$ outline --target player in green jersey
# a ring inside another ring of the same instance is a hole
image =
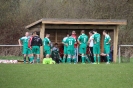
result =
[[[106,54],[107,58],[107,64],[109,64],[109,61],[110,57],[109,59],[110,47],[110,43],[111,39],[109,35],[108,35],[106,30],[104,30],[103,33],[104,37],[105,35],[104,42],[104,53]]]
[[[23,50],[22,53],[24,55],[24,63],[26,63],[26,56],[28,55],[29,58],[30,59],[30,61],[33,59],[32,50],[28,47],[28,43],[30,38],[29,36],[29,32],[27,32],[25,33],[25,36],[19,39],[18,41],[20,46],[22,46],[23,45]],[[31,62],[30,62],[31,63]]]
[[[67,57],[67,50],[66,41],[69,36],[68,32],[67,35],[67,36],[63,38],[62,43],[63,45],[64,43],[64,54],[62,62],[65,63],[65,61]]]
[[[51,44],[50,38],[49,40],[50,34],[48,33],[46,33],[46,37],[43,39],[44,51],[45,56],[48,55],[52,54],[51,53],[50,42]]]
[[[98,65],[100,62],[100,35],[101,34],[97,33],[97,30],[93,30],[93,34],[94,33],[92,37],[93,42],[94,42],[93,50],[94,58],[94,63],[92,64],[97,64],[96,61],[96,57],[98,60]]]
[[[82,59],[82,63],[85,64],[86,58],[86,53],[88,40],[88,37],[89,36],[85,35],[85,31],[83,30],[82,29],[81,34],[78,38],[78,43],[80,44],[79,47],[79,52],[81,55]]]
[[[68,38],[66,39],[66,43],[65,44],[67,47],[67,52],[68,56],[67,59],[67,63],[71,63],[72,58],[74,61],[74,65],[76,62],[76,60],[74,56],[75,55],[74,50],[74,45],[76,42],[76,41],[71,35],[73,34],[70,33]]]

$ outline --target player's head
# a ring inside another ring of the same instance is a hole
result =
[[[26,31],[25,36],[29,36],[29,32],[27,32]]]
[[[58,47],[58,43],[55,43],[54,46],[57,47]]]
[[[85,32],[85,30],[81,30],[81,34],[84,34]]]
[[[95,29],[93,29],[93,33],[97,33],[97,30]]]
[[[69,33],[66,33],[67,37],[69,37]]]
[[[48,54],[47,53],[46,58],[49,58],[51,56]]]
[[[69,33],[69,36],[73,35],[71,34],[73,33]]]
[[[48,37],[50,37],[50,33],[46,33],[46,37],[50,38]]]
[[[35,31],[31,34],[33,34],[33,36],[37,36],[37,31]]]
[[[73,29],[72,34],[73,35],[77,34],[76,33]]]
[[[94,34],[93,31],[90,31],[89,34],[90,36]]]
[[[105,29],[103,32],[103,35],[106,35],[107,33],[107,31]]]

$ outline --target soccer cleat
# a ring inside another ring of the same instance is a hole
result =
[[[95,62],[93,63],[91,64],[98,64]]]
[[[26,61],[24,61],[24,64],[26,64]]]
[[[108,61],[106,64],[110,64]]]

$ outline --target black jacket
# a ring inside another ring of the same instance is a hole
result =
[[[32,38],[31,45],[32,46],[42,46],[42,40],[39,36],[35,36]]]

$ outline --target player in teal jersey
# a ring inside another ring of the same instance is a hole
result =
[[[106,54],[107,58],[107,64],[109,64],[109,61],[110,57],[109,59],[110,47],[110,43],[111,39],[109,35],[108,35],[106,30],[104,30],[103,33],[104,37],[105,35],[104,42],[104,53]]]
[[[30,60],[30,64],[33,58],[32,51],[28,46],[29,38],[30,40],[29,34],[30,33],[26,32],[24,37],[20,38],[18,41],[20,46],[24,45],[23,46],[23,51],[22,52],[24,56],[24,63],[26,63],[26,57],[28,54],[28,56]]]
[[[44,51],[45,56],[48,55],[52,54],[51,53],[50,42],[51,44],[50,38],[49,40],[50,34],[48,33],[46,33],[46,37],[43,39]]]
[[[67,35],[67,36],[63,38],[62,43],[63,45],[64,43],[64,54],[62,62],[65,63],[65,61],[67,58],[67,50],[66,41],[69,36],[68,32]]]
[[[92,39],[94,43],[93,49],[94,57],[94,63],[92,64],[97,64],[96,62],[96,58],[98,58],[98,64],[100,63],[100,35],[101,34],[97,33],[97,30],[93,30],[93,34],[94,33],[92,37]]]
[[[80,44],[79,47],[79,52],[81,55],[82,59],[82,63],[85,64],[86,58],[86,53],[88,40],[88,37],[89,36],[85,35],[85,31],[83,30],[82,29],[81,34],[78,38],[78,43]]]
[[[76,41],[71,35],[73,34],[70,33],[68,38],[66,39],[66,43],[65,44],[67,47],[67,51],[68,55],[67,59],[67,63],[71,63],[72,58],[74,61],[74,65],[76,61],[76,60],[74,56],[75,55],[74,50],[74,45],[76,42]]]

